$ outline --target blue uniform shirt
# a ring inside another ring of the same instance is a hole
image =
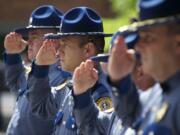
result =
[[[142,101],[138,101],[138,95],[137,90],[131,80],[131,76],[128,76],[123,79],[117,84],[114,84],[112,88],[112,94],[114,102],[113,101],[115,108],[115,112],[112,114],[104,114],[101,112],[99,112],[92,102],[92,100],[87,92],[83,94],[74,97],[75,99],[75,106],[74,113],[78,123],[78,127],[80,127],[80,131],[79,132],[83,134],[89,135],[93,134],[94,135],[99,135],[103,134],[108,135],[126,135],[124,134],[130,135],[128,134],[135,135],[137,131],[133,129],[133,123],[136,119],[136,115],[134,115],[134,113],[136,114],[136,107],[140,109],[141,104],[137,105],[139,106],[132,107],[138,103],[142,103]],[[156,98],[160,98],[161,93],[161,89],[159,89],[159,85],[155,85],[152,89],[150,93],[151,102],[146,101],[146,106],[141,109],[142,111],[141,114],[144,115],[142,112],[146,112],[150,109],[154,107],[152,107],[152,104],[159,100],[154,99]],[[86,105],[82,106],[79,107],[79,103],[80,105],[84,99],[86,99]],[[88,115],[90,110],[92,115]],[[129,126],[132,125],[132,128]],[[111,89],[111,87],[108,88]]]
[[[51,86],[47,83],[48,81],[48,77],[47,75],[49,66],[38,66],[34,64],[32,66],[32,70],[28,81],[29,87],[28,96],[33,112],[37,114],[39,116],[44,118],[45,119],[51,119],[55,117],[56,117],[55,120],[54,124],[55,124],[54,134],[72,135],[76,135],[77,133],[77,128],[76,123],[73,112],[74,104],[72,89],[72,83],[71,79],[56,87],[49,87]],[[90,92],[93,97],[94,101],[97,101],[101,99],[102,102],[99,101],[101,107],[99,108],[103,109],[107,108],[110,103],[108,99],[110,98],[108,90],[106,89],[104,85],[99,82],[97,82],[97,83],[90,91]],[[39,85],[40,83],[45,84],[43,85]],[[102,98],[106,97],[106,99]]]
[[[79,134],[92,135],[102,135],[100,134],[107,135],[118,135],[124,132],[129,127],[125,125],[123,120],[127,120],[126,117],[123,119],[120,118],[118,114],[117,116],[118,112],[119,112],[123,114],[122,116],[126,116],[126,110],[122,110],[120,111],[118,110],[122,107],[116,104],[113,105],[117,105],[113,107],[117,107],[118,106],[118,108],[115,108],[115,111],[118,111],[109,114],[99,111],[93,101],[88,91],[78,96],[74,96],[75,104],[74,109],[74,113],[77,123],[78,128],[79,126],[79,131],[78,129]],[[136,91],[136,89],[133,84],[129,77],[129,76],[125,78],[118,84],[121,84],[121,90],[117,91],[114,90],[113,93],[115,97],[115,100],[113,97],[113,103],[115,102],[119,103],[117,101],[121,91],[121,93],[124,93],[125,89],[127,91]],[[112,89],[106,84],[105,84],[107,88]],[[126,105],[127,111],[129,107],[127,107]],[[130,111],[132,110],[131,108]]]
[[[168,135],[172,134],[173,135],[179,135],[180,133],[180,97],[180,72],[178,72],[174,75],[173,75],[167,80],[163,83],[161,85],[163,89],[163,98],[159,107],[152,112],[151,111],[151,116],[153,116],[153,121],[148,121],[143,131],[145,135],[146,134],[149,132],[154,132],[154,134],[155,134],[159,133],[167,135],[164,132],[165,130],[167,134]]]
[[[10,90],[17,94],[17,99],[12,117],[11,118],[6,134],[9,135],[49,135],[53,132],[53,127],[54,119],[44,120],[38,117],[33,114],[31,108],[30,110],[30,105],[27,99],[26,93],[27,87],[27,83],[26,78],[27,80],[27,75],[24,73],[28,70],[30,70],[30,68],[28,68],[24,69],[23,65],[22,65],[20,56],[17,54],[9,55],[5,54],[6,74],[7,83],[10,84]],[[52,85],[55,86],[64,81],[65,77],[71,76],[70,75],[70,74],[63,71],[59,68],[57,64],[55,64],[50,67],[49,74],[50,81],[48,82]],[[44,84],[39,84],[42,85]]]

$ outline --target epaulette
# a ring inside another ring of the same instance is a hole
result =
[[[158,109],[156,114],[155,121],[158,122],[162,120],[166,114],[166,112],[167,112],[169,108],[169,104],[166,102],[165,101],[159,109]]]
[[[64,89],[71,81],[70,79],[66,79],[64,82],[59,85],[55,87],[52,87],[57,91]]]
[[[27,65],[24,66],[25,69],[25,73],[28,74],[29,74],[31,70],[31,66]]]

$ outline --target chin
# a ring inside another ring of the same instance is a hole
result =
[[[33,60],[33,56],[29,55],[28,54],[28,59],[32,61]]]
[[[146,74],[150,74],[150,69],[148,68],[148,64],[143,64],[142,68],[144,73]]]
[[[62,62],[61,65],[62,70],[67,71],[67,68]]]
[[[37,56],[33,54],[35,53],[30,53],[29,52],[28,57],[30,60],[34,60],[36,57]]]

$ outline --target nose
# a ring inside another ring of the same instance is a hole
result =
[[[63,48],[61,47],[60,46],[57,52],[58,55],[62,55],[63,53]]]
[[[59,50],[59,48],[56,52],[56,57],[59,57],[59,52],[60,54]]]
[[[59,48],[58,49],[59,51],[63,51],[65,47],[63,44],[59,44]]]
[[[59,54],[62,49],[62,47],[60,45],[57,50],[57,51]]]
[[[31,46],[32,46],[33,43],[31,39],[28,39],[28,45]]]

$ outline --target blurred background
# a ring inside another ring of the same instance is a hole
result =
[[[135,6],[136,1],[134,0],[25,0],[1,0],[0,9],[0,64],[0,135],[3,134],[6,129],[11,115],[13,110],[14,104],[16,99],[15,96],[8,91],[8,87],[5,85],[4,74],[4,66],[2,62],[2,56],[4,49],[3,44],[5,35],[14,30],[14,28],[28,25],[29,16],[34,9],[41,5],[50,4],[55,6],[61,10],[62,12],[66,12],[68,10],[73,7],[80,6],[86,6],[90,7],[94,9],[102,16],[104,24],[104,31],[108,33],[113,33],[117,31],[119,27],[125,25],[129,23],[129,19],[136,16],[136,4]],[[107,40],[106,38],[106,44],[105,51],[107,51],[110,39],[109,37]]]

